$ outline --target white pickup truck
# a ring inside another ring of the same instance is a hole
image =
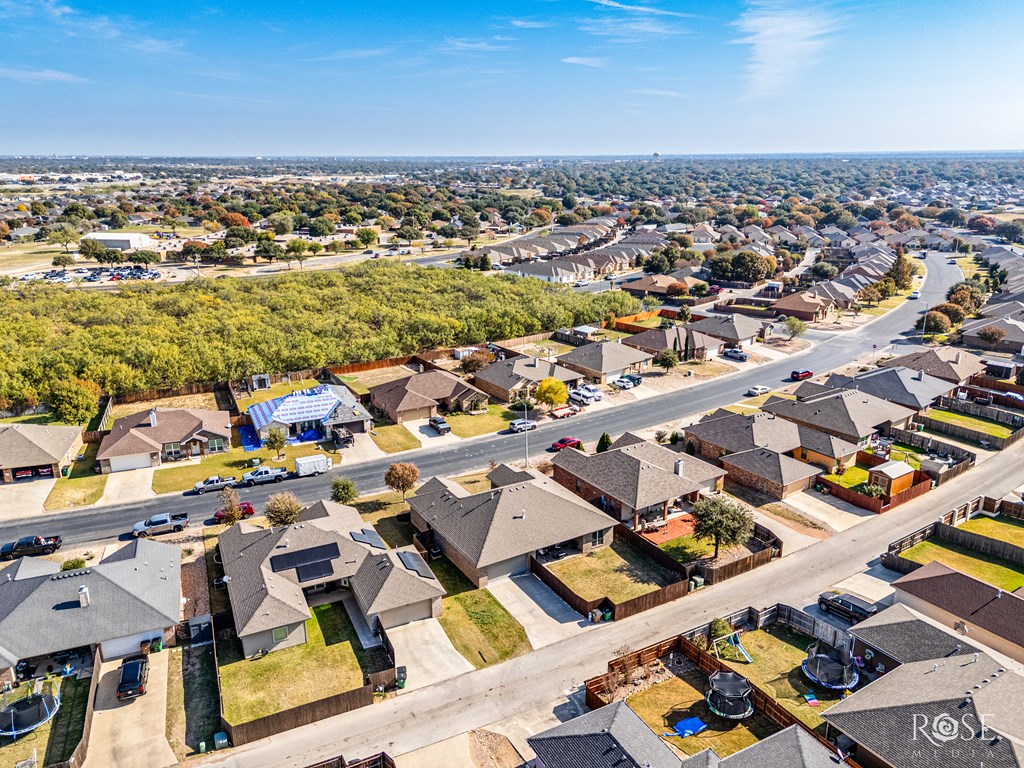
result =
[[[251,487],[255,485],[273,482],[282,482],[288,475],[288,470],[284,468],[261,467],[245,474],[242,477],[242,484]]]

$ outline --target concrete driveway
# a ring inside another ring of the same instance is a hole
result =
[[[473,665],[455,649],[437,619],[425,619],[386,631],[395,649],[395,665],[407,667],[408,679],[405,691],[414,690],[473,671]]]
[[[162,768],[175,764],[177,760],[165,737],[167,700],[167,676],[170,653],[162,652],[150,655],[150,668],[146,695],[121,703],[116,698],[120,663],[119,659],[104,662],[100,671],[101,678],[97,691],[87,758],[82,768]]]
[[[0,520],[11,520],[23,517],[34,517],[44,513],[43,504],[57,481],[53,478],[34,478],[8,483],[0,483]]]
[[[878,516],[874,512],[861,508],[832,496],[826,496],[814,490],[806,490],[786,496],[784,503],[801,513],[823,524],[832,532],[840,532]]]
[[[578,634],[586,629],[596,626],[571,608],[533,574],[523,574],[490,581],[486,587],[498,600],[522,625],[534,650]]]
[[[341,450],[342,464],[347,465],[384,458],[388,455],[378,447],[369,434],[354,434],[354,444],[350,447]]]
[[[98,504],[104,505],[136,502],[155,498],[156,494],[152,489],[153,474],[156,468],[151,467],[112,473],[108,474],[104,493]]]
[[[444,435],[440,435],[437,430],[430,426],[427,419],[417,419],[415,420],[407,420],[402,423],[410,432],[418,438],[424,448],[449,445],[461,442],[463,439],[451,432]]]

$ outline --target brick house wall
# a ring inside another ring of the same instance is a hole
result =
[[[435,532],[435,541],[441,549],[443,553],[465,576],[479,588],[487,585],[487,575],[485,570],[479,568],[454,547],[447,542],[439,532]],[[430,530],[430,527],[418,512],[410,509],[410,521],[417,531],[423,531]]]
[[[513,401],[513,399],[518,399],[518,395],[519,387],[515,391],[506,389],[489,382],[474,378],[473,385],[498,401],[504,403],[508,403]]]
[[[633,509],[624,507],[621,503],[605,494],[599,489],[580,479],[563,467],[555,465],[553,475],[553,479],[561,485],[576,494],[589,503],[598,504],[604,495],[609,508],[603,511],[613,511],[617,513],[608,515],[613,519],[631,523],[633,518]]]
[[[689,432],[684,429],[684,440],[694,443],[695,453],[698,457],[708,459],[717,462],[726,453],[724,449]]]

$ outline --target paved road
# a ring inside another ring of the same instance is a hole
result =
[[[756,382],[748,374],[713,380],[690,388],[574,417],[571,422],[571,433],[587,442],[597,440],[603,431],[615,436],[626,431],[651,427],[737,401],[753,382],[778,386],[788,382],[788,373],[795,367],[807,367],[819,373],[842,366],[877,346],[879,350],[891,344],[908,345],[918,340],[905,334],[924,307],[939,303],[948,287],[963,277],[959,268],[936,259],[929,261],[929,270],[920,301],[909,301],[858,330],[833,334],[809,331],[807,337],[819,342],[810,351],[758,367]],[[60,532],[69,545],[116,537],[131,529],[132,524],[173,504],[176,510],[188,511],[197,521],[208,518],[217,505],[215,497],[188,495],[177,497],[162,496],[145,502],[60,512]],[[427,448],[401,455],[400,460],[416,462],[423,477],[464,473],[484,467],[490,461],[518,461],[524,459],[527,436],[502,433],[440,448]],[[332,474],[314,478],[293,479],[280,484],[240,490],[241,499],[259,505],[272,493],[286,489],[294,492],[307,503],[328,497]],[[355,481],[361,494],[385,490],[383,475],[392,459],[381,459],[338,470]],[[537,458],[547,446],[566,432],[567,426],[559,422],[549,422],[528,434],[531,458]],[[52,514],[0,525],[0,542],[53,526]]]
[[[759,608],[781,602],[804,608],[806,598],[874,565],[889,542],[936,519],[941,513],[982,492],[1001,497],[1015,486],[1024,443],[1018,443],[958,478],[886,515],[878,516],[819,543],[709,589],[613,624],[604,625],[494,667],[480,670],[396,698],[272,737],[211,758],[203,765],[230,768],[298,768],[332,756],[360,757],[382,750],[397,756],[472,729],[483,727],[547,705],[554,707],[565,694],[589,677],[602,673],[613,649],[626,645],[639,649],[709,619],[748,606]]]

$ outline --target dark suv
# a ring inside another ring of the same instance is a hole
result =
[[[428,418],[428,424],[437,431],[440,436],[451,432],[451,427],[443,417],[437,416]]]
[[[149,666],[148,657],[144,655],[136,655],[124,659],[120,667],[120,676],[116,696],[118,700],[128,699],[146,694],[146,686],[148,679]]]
[[[818,599],[818,605],[821,610],[828,612],[854,623],[861,621],[877,614],[877,608],[871,603],[846,593],[839,594],[835,593],[821,593]]]

